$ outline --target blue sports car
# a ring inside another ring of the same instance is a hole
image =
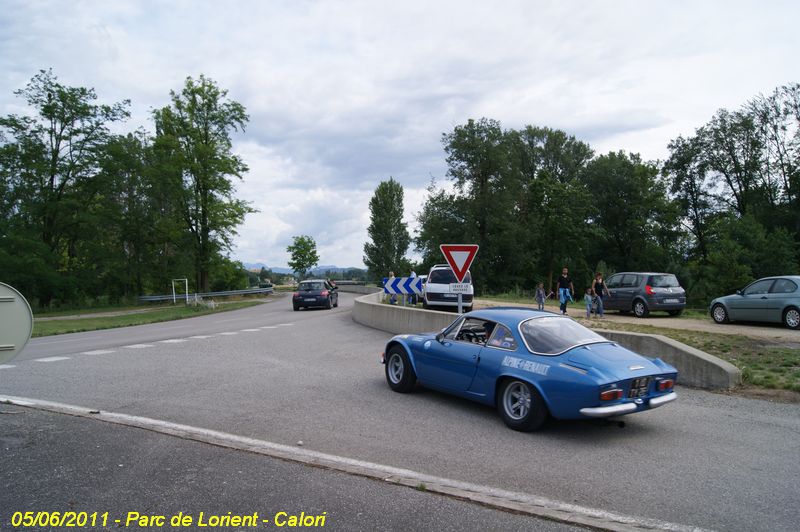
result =
[[[519,431],[532,431],[540,427],[548,415],[560,419],[604,418],[648,410],[676,400],[674,389],[678,370],[661,360],[646,358],[602,337],[566,316],[520,308],[492,308],[471,312],[459,317],[448,327],[437,333],[397,335],[389,341],[382,357],[387,381],[392,390],[403,393],[411,391],[417,382],[425,386],[496,407],[507,426]]]

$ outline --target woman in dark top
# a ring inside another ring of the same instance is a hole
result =
[[[592,284],[592,294],[594,295],[597,308],[597,314],[601,319],[604,315],[603,297],[609,293],[604,282],[602,272],[596,272],[594,280]]]
[[[568,270],[565,266],[562,270],[562,274],[558,280],[557,289],[559,297],[561,314],[566,314],[567,302],[573,300],[572,295],[574,292],[574,288],[571,279],[568,275]]]

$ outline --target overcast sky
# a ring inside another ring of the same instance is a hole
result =
[[[184,79],[202,73],[218,82],[251,116],[246,133],[235,137],[235,148],[251,169],[237,188],[237,196],[249,201],[261,212],[249,215],[239,230],[233,258],[285,267],[291,235],[309,234],[316,239],[322,264],[361,266],[371,195],[379,182],[393,176],[405,187],[405,213],[412,232],[430,180],[447,181],[441,135],[470,118],[491,117],[508,129],[534,125],[560,128],[591,144],[598,153],[623,149],[652,160],[665,158],[667,142],[679,135],[689,135],[721,107],[735,108],[753,96],[800,79],[800,2],[677,1],[417,2],[265,0],[256,2],[194,1],[0,1],[0,115],[23,112],[21,99],[12,95],[40,69],[51,68],[63,84],[94,87],[102,102],[132,100],[132,116],[126,127],[151,129],[150,109],[167,105],[170,89],[180,90]]]

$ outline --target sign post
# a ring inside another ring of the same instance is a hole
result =
[[[469,292],[469,283],[462,283],[476,255],[479,248],[478,244],[441,244],[440,249],[449,265],[454,273],[457,283],[450,283],[450,291],[458,294],[458,314],[463,313],[463,298],[462,294]]]

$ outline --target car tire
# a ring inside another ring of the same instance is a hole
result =
[[[328,297],[327,301],[325,305],[326,310],[327,309],[331,309],[332,307],[332,301],[331,297]]]
[[[548,415],[547,407],[537,389],[527,382],[516,379],[509,379],[504,382],[498,391],[496,404],[500,415],[506,425],[511,429],[523,432],[528,432],[536,430],[541,427]]]
[[[800,309],[794,307],[790,307],[785,310],[783,314],[783,323],[787,328],[795,330],[800,329]]]
[[[647,305],[644,301],[639,299],[634,301],[632,308],[634,315],[638,318],[646,318],[649,314],[649,309]]]
[[[679,316],[682,314],[683,310],[681,309],[679,310],[672,310],[668,311],[668,314],[671,316]]]
[[[296,305],[293,306],[294,311],[299,311],[300,309],[300,307]]]
[[[711,316],[714,322],[718,324],[722,324],[729,323],[729,316],[725,307],[721,304],[715,304],[711,310]]]
[[[386,355],[385,368],[385,374],[388,385],[394,391],[400,393],[406,393],[412,390],[415,384],[417,379],[406,352],[402,347],[395,345],[390,349]]]

